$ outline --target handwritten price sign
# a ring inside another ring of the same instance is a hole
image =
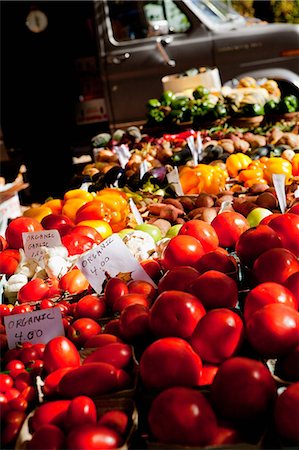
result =
[[[117,234],[113,234],[97,246],[80,256],[76,264],[81,271],[85,276],[95,291],[99,294],[102,292],[103,284],[106,279],[112,277],[117,277],[123,279],[124,281],[137,280],[143,280],[147,281],[156,287],[155,283],[153,281],[138,262],[133,256],[130,251]]]
[[[57,336],[65,336],[61,312],[58,306],[50,309],[34,311],[26,313],[6,316],[4,318],[4,323],[6,330],[8,345],[9,348],[15,348],[18,344],[22,344],[24,342],[31,342],[32,344],[39,343],[43,343],[45,344],[53,338]]]
[[[47,230],[36,232],[26,232],[22,233],[23,244],[24,246],[24,251],[27,258],[35,260],[43,268],[43,259],[45,252],[43,248],[49,248],[58,246],[62,245],[60,236],[58,230]]]

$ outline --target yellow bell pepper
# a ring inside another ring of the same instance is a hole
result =
[[[53,214],[61,214],[62,212],[62,208],[64,204],[64,201],[60,199],[52,199],[47,201],[41,206],[49,207],[52,211]]]
[[[240,182],[245,182],[249,180],[254,178],[257,179],[262,179],[263,177],[263,169],[261,168],[251,168],[247,167],[249,168],[243,170],[240,172],[238,177]]]
[[[229,175],[234,178],[238,176],[238,174],[241,170],[246,169],[251,164],[252,160],[248,155],[241,153],[234,153],[229,156],[226,161],[226,167]]]
[[[82,198],[70,198],[70,199],[66,201],[62,209],[62,214],[65,215],[75,223],[76,214],[79,208],[88,202],[89,201]]]
[[[299,153],[296,153],[291,162],[292,166],[292,172],[293,176],[299,176]]]
[[[82,225],[89,226],[96,229],[99,232],[103,239],[105,239],[113,233],[113,231],[110,225],[106,221],[100,220],[85,220],[80,222],[76,225]]]
[[[41,222],[43,218],[51,214],[52,214],[52,210],[48,207],[43,205],[42,206],[34,207],[32,207],[24,211],[23,216],[33,218],[37,220],[39,222]]]
[[[264,177],[268,183],[272,183],[272,175],[275,174],[285,174],[286,178],[285,184],[290,184],[292,179],[292,164],[287,160],[283,158],[279,157],[271,157],[267,160],[266,164],[266,168],[264,170]]]
[[[221,191],[225,189],[225,183],[228,176],[227,172],[220,167],[219,166],[215,166],[203,164],[199,164],[194,167],[186,166],[182,167],[179,171],[180,180],[182,187],[184,193],[188,195],[193,194],[197,194],[203,192],[211,194],[216,194]]]
[[[94,198],[93,195],[91,193],[86,191],[82,189],[75,189],[67,191],[64,195],[64,199],[65,201],[76,198],[82,199],[88,201],[94,200],[92,199]]]

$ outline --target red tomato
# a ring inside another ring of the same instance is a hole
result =
[[[117,342],[121,342],[121,340],[116,336],[111,334],[105,333],[101,334],[98,334],[87,339],[85,343],[85,348],[93,348],[100,347],[113,343]]]
[[[19,433],[26,416],[25,411],[21,411],[9,410],[5,415],[5,425],[3,430],[1,434],[1,440],[2,448],[7,448],[7,446],[11,446],[15,441]]]
[[[15,376],[14,380],[14,384],[15,388],[22,392],[28,387],[31,386],[33,381],[32,380],[31,373],[28,372],[24,370],[22,370]]]
[[[269,225],[269,222],[275,217],[277,217],[281,215],[281,213],[274,213],[272,214],[271,214],[265,217],[260,221],[259,225]]]
[[[41,223],[44,228],[49,230],[54,229],[58,230],[59,234],[63,236],[68,233],[73,229],[74,225],[72,221],[67,216],[60,214],[50,214],[48,215],[42,219]]]
[[[210,270],[199,276],[192,284],[189,291],[194,295],[199,298],[205,308],[209,309],[225,307],[235,307],[238,301],[238,290],[237,283],[229,276],[221,272],[214,270]]]
[[[86,396],[78,396],[71,401],[66,414],[66,426],[68,430],[71,430],[86,424],[95,424],[97,420],[97,415],[96,406],[93,400]]]
[[[55,303],[49,299],[48,298],[44,298],[46,299],[43,299],[39,305],[39,309],[41,310],[45,309],[49,309],[55,306]]]
[[[0,252],[1,252],[7,248],[8,246],[8,244],[6,240],[3,236],[0,235]]]
[[[282,285],[278,283],[270,282],[261,283],[250,291],[245,298],[244,309],[244,317],[245,321],[248,321],[254,312],[260,309],[268,304],[275,303],[281,303],[291,307],[292,308],[298,310],[298,303],[294,295],[286,288]]]
[[[18,388],[13,387],[9,389],[8,389],[5,394],[8,402],[12,401],[11,400],[16,398],[19,397],[21,392],[17,389]]]
[[[15,249],[23,248],[23,244],[22,235],[23,232],[33,232],[40,231],[44,229],[43,227],[36,219],[27,217],[19,217],[14,219],[9,223],[5,233],[5,237],[10,248]]]
[[[275,365],[275,374],[279,376],[282,380],[291,381],[299,381],[299,345],[292,349],[282,357],[278,358]]]
[[[113,306],[116,300],[120,297],[129,293],[129,291],[126,283],[122,280],[118,278],[114,277],[110,278],[105,286],[104,291],[105,298],[107,305],[111,308],[113,308]]]
[[[122,343],[117,342],[115,343],[111,343],[97,349],[88,356],[87,356],[83,362],[83,364],[86,364],[94,362],[102,362],[111,364],[117,368],[121,369],[127,367],[132,360],[132,349],[129,345]]]
[[[18,293],[18,299],[20,303],[22,303],[42,300],[43,298],[47,297],[49,292],[49,288],[46,282],[40,278],[36,278],[31,280],[22,287]]]
[[[71,233],[63,236],[61,240],[62,240],[62,244],[67,248],[69,256],[78,255],[83,253],[89,250],[93,247],[95,243],[93,239],[85,235],[84,235],[77,233]]]
[[[157,260],[152,259],[148,259],[140,262],[141,265],[148,275],[149,275],[157,284],[162,275],[162,268],[160,264]]]
[[[201,257],[205,252],[202,245],[199,240],[192,236],[184,235],[177,235],[170,240],[164,250],[161,257],[161,263],[163,267],[167,270],[180,266],[190,266],[196,268],[198,264]]]
[[[205,309],[198,298],[191,294],[180,291],[170,290],[160,294],[156,300],[150,311],[150,327],[154,335],[158,337],[179,337],[185,339],[190,338],[198,323],[205,314]]]
[[[18,370],[19,371],[24,369],[25,367],[24,363],[18,359],[19,360],[10,360],[5,366],[5,370],[10,371],[14,371]]]
[[[31,441],[26,443],[26,450],[39,450],[46,447],[52,450],[57,450],[65,448],[65,437],[63,432],[58,426],[51,424],[45,424],[40,427],[33,435]]]
[[[23,303],[25,304],[22,304],[14,306],[11,312],[11,315],[18,314],[20,314],[28,312],[33,311],[33,306],[27,303]]]
[[[98,425],[106,426],[106,427],[114,429],[119,435],[123,436],[125,433],[127,429],[128,425],[128,420],[129,422],[128,416],[124,411],[116,409],[114,409],[104,413],[99,419],[98,421]]]
[[[179,231],[178,235],[185,235],[192,236],[199,240],[205,252],[213,251],[217,248],[219,244],[219,240],[216,232],[214,228],[208,223],[202,220],[193,219],[195,220],[190,220],[183,224]]]
[[[122,439],[118,433],[112,429],[104,426],[98,425],[90,425],[88,424],[71,431],[67,437],[67,448],[71,449],[82,450],[95,450],[116,449],[120,447],[122,442]]]
[[[120,320],[118,319],[111,319],[105,326],[105,333],[111,334],[116,336],[120,338],[120,333],[119,326]]]
[[[219,308],[207,312],[207,314],[200,320],[193,333],[189,341],[192,347],[202,360],[206,362],[218,364],[235,355],[239,349],[244,339],[244,328],[243,323],[239,315],[229,309],[223,308]]]
[[[36,361],[34,360],[38,359],[38,352],[33,346],[29,347],[26,347],[20,350],[19,358],[25,365],[26,366],[29,362]]]
[[[158,284],[158,292],[160,293],[164,291],[170,290],[174,290],[188,292],[191,284],[199,276],[199,272],[195,268],[188,266],[182,266],[180,267],[176,267],[171,269],[166,272],[160,280]]]
[[[252,275],[256,285],[257,284],[269,281],[284,284],[288,277],[294,273],[299,271],[299,262],[294,254],[288,250],[283,248],[273,248],[265,252],[257,258],[253,266]]]
[[[246,218],[240,214],[236,212],[232,211],[224,211],[216,216],[211,223],[217,234],[219,241],[219,246],[226,248],[235,248],[236,243],[243,232],[249,229],[249,224]]]
[[[70,404],[70,400],[55,400],[53,401],[48,401],[37,407],[31,420],[31,424],[33,431],[37,431],[41,427],[47,424],[51,424],[56,425],[62,427],[65,425],[66,415],[68,408]]]
[[[299,202],[295,204],[288,210],[288,213],[296,214],[299,215]]]
[[[20,254],[18,250],[10,249],[9,249],[2,251],[0,254],[0,273],[2,274],[6,274],[8,277],[14,274],[18,266],[20,259]]]
[[[0,318],[10,315],[11,311],[12,307],[11,309],[8,305],[1,303],[0,306]]]
[[[253,313],[246,324],[247,336],[250,343],[255,350],[259,352],[260,355],[267,358],[276,358],[285,355],[293,348],[299,345],[299,313],[291,307],[278,303],[275,303],[267,305]]]
[[[284,248],[289,250],[298,257],[299,255],[299,216],[295,214],[290,213],[286,213],[272,219],[269,223],[269,227],[276,231],[281,239]]]
[[[70,294],[76,294],[82,292],[88,288],[89,284],[89,283],[85,277],[79,269],[73,269],[65,274],[60,280],[59,285],[60,289],[69,293]]]
[[[11,376],[7,374],[3,373],[0,373],[0,392],[4,393],[9,389],[13,387],[13,380]]]
[[[20,395],[14,398],[9,401],[9,405],[10,409],[18,411],[22,411],[25,412],[28,407],[28,403],[27,400]]]
[[[80,234],[86,236],[90,238],[97,244],[101,243],[103,240],[102,236],[100,234],[96,229],[86,225],[76,225],[70,232],[70,234],[76,233],[74,234]]]
[[[215,251],[211,251],[202,256],[199,262],[198,267],[199,272],[202,273],[206,272],[210,270],[216,270],[228,274],[235,274],[237,270],[237,263],[234,257],[216,249]]]
[[[58,369],[56,370],[47,375],[44,379],[44,384],[42,389],[45,396],[49,397],[57,395],[57,387],[62,377],[69,371],[73,369],[72,367],[64,367],[66,368]]]
[[[182,446],[206,446],[215,438],[217,431],[217,420],[214,412],[208,401],[201,392],[195,390],[187,387],[172,387],[161,392],[153,401],[150,408],[148,419],[150,430],[154,437],[162,444],[174,444]]]
[[[46,372],[49,373],[61,368],[70,367],[78,367],[80,364],[80,355],[74,344],[68,339],[64,337],[55,337],[48,342],[45,347],[43,359],[44,359],[44,367]]]
[[[131,305],[135,304],[139,304],[148,307],[150,306],[150,302],[148,298],[141,294],[128,293],[118,298],[117,299],[114,303],[113,308],[113,312],[117,312],[120,313],[126,308]]]
[[[202,375],[200,380],[200,384],[198,385],[202,386],[211,385],[217,372],[219,368],[219,366],[214,364],[203,363],[202,371]]]
[[[299,271],[298,271],[289,276],[286,280],[284,284],[285,284],[286,288],[290,290],[298,301],[299,303]]]
[[[45,348],[45,344],[41,343],[37,343],[33,345],[37,352],[38,356],[39,359],[43,359],[43,356]]]
[[[299,429],[297,421],[298,414],[299,408],[299,381],[287,387],[281,395],[279,395],[275,403],[274,416],[276,430],[283,441],[286,442],[287,446],[292,445],[297,447],[299,444]]]
[[[76,318],[90,318],[96,320],[100,319],[106,311],[106,304],[103,298],[89,294],[81,298],[76,305],[75,309],[74,314]]]
[[[221,364],[216,374],[213,382],[211,386],[211,398],[216,410],[223,418],[238,421],[256,420],[263,417],[267,412],[271,411],[276,395],[276,385],[269,371],[263,363],[255,360],[243,357],[232,357]]]
[[[237,444],[243,442],[244,440],[241,433],[236,427],[237,426],[229,422],[219,420],[218,425],[217,434],[215,438],[211,443],[211,445],[219,447],[220,446],[227,446],[230,444]]]
[[[67,333],[67,337],[78,347],[83,347],[87,339],[92,336],[97,334],[101,332],[101,327],[95,320],[88,318],[79,318],[72,323],[68,328]]]
[[[243,264],[248,267],[252,267],[256,259],[263,253],[268,250],[272,248],[276,248],[283,247],[282,242],[280,238],[276,232],[270,226],[264,225],[259,225],[259,226],[246,230],[239,238],[236,244],[236,252],[242,263]]]
[[[154,301],[157,296],[157,289],[149,282],[142,280],[133,280],[129,282],[127,286],[128,286],[129,293],[141,294],[147,297],[151,303]]]
[[[200,358],[186,341],[180,338],[172,337],[168,337],[159,339],[148,346],[143,353],[140,360],[140,373],[143,384],[150,389],[165,389],[172,386],[182,385],[183,386],[195,386],[199,384],[202,371],[202,362]]]
[[[138,341],[141,338],[146,337],[150,334],[149,319],[149,308],[143,305],[139,304],[135,304],[129,306],[122,310],[119,319],[119,328],[121,336],[127,341],[130,342]]]

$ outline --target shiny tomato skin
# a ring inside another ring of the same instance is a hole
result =
[[[299,381],[299,345],[292,349],[282,357],[278,358],[275,365],[275,374],[283,380],[290,382],[295,382]]]
[[[106,333],[100,333],[87,339],[85,343],[85,348],[95,348],[104,346],[112,343],[121,342],[121,339],[114,335]]]
[[[65,368],[58,369],[48,374],[44,379],[44,384],[42,389],[45,396],[49,397],[57,395],[57,388],[60,381],[63,376],[68,372],[74,368],[70,367],[63,367]]]
[[[0,392],[4,393],[9,389],[13,387],[13,381],[12,376],[11,378],[9,374],[1,373],[0,374]]]
[[[21,428],[24,421],[26,417],[26,413],[24,411],[8,410],[5,415],[5,425],[3,428],[1,435],[1,440],[2,448],[9,448],[13,447]]]
[[[275,404],[274,413],[275,428],[283,442],[288,446],[299,446],[299,429],[298,424],[296,418],[298,417],[299,405],[299,381],[288,386],[277,399]]]
[[[253,313],[246,324],[247,337],[252,347],[264,357],[269,358],[277,358],[286,354],[293,348],[299,345],[299,312],[290,307],[279,303],[275,303],[267,305]]]
[[[295,214],[290,213],[286,213],[272,219],[269,223],[269,227],[276,231],[281,239],[284,248],[288,249],[298,257],[299,255],[299,216]]]
[[[211,385],[217,372],[219,368],[219,365],[206,363],[203,363],[202,371],[202,375],[200,381],[200,386],[202,386]]]
[[[79,348],[84,346],[86,340],[90,337],[97,334],[101,332],[101,327],[95,320],[88,318],[80,318],[75,320],[72,324],[70,324],[67,330],[67,335],[68,339],[72,341]]]
[[[38,351],[32,346],[30,347],[26,347],[22,349],[21,350],[19,356],[20,360],[26,365],[30,362],[35,361],[37,358],[38,360]]]
[[[297,203],[295,203],[288,211],[288,213],[296,214],[299,215],[299,202]]]
[[[97,420],[97,413],[96,406],[94,402],[90,397],[84,396],[79,396],[73,399],[72,399],[67,410],[66,415],[66,426],[68,430],[72,430],[85,424],[95,424]]]
[[[49,288],[46,282],[40,278],[36,278],[31,280],[26,284],[22,287],[18,293],[18,299],[20,303],[22,303],[34,301],[38,301],[48,296],[49,290]]]
[[[213,251],[217,248],[219,244],[219,240],[216,232],[214,228],[208,223],[202,220],[193,219],[186,222],[183,225],[180,229],[178,235],[188,235],[194,237],[200,241],[205,252]]]
[[[95,243],[93,239],[85,235],[84,235],[77,233],[71,233],[64,235],[62,238],[62,244],[67,248],[69,257],[70,256],[79,255],[89,250],[93,247]]]
[[[51,424],[63,427],[65,423],[66,415],[68,408],[70,404],[70,400],[55,400],[49,401],[44,403],[37,407],[31,420],[31,425],[34,431],[36,431],[42,426],[47,424]]]
[[[107,304],[110,308],[113,308],[113,306],[116,300],[120,297],[129,293],[129,290],[126,283],[122,280],[118,278],[114,277],[110,278],[105,286],[104,290],[105,300]]]
[[[202,257],[199,262],[198,267],[199,272],[202,273],[206,272],[210,270],[216,270],[226,274],[232,274],[236,273],[237,269],[237,263],[234,257],[219,250],[223,248],[218,247],[216,250],[208,252],[204,255]]]
[[[120,333],[123,339],[128,342],[136,342],[140,338],[146,337],[150,334],[149,319],[149,308],[143,305],[139,304],[135,304],[129,306],[122,310],[119,319],[119,327]]]
[[[7,275],[8,277],[14,274],[18,266],[20,259],[20,255],[19,250],[13,249],[6,249],[0,253],[0,273],[3,274]]]
[[[236,212],[232,211],[224,211],[216,216],[211,223],[217,234],[219,241],[219,246],[226,248],[235,248],[236,243],[243,232],[249,229],[249,224],[246,218],[240,214]]]
[[[268,250],[272,248],[276,248],[283,247],[282,241],[276,231],[269,226],[260,224],[259,226],[251,228],[242,233],[237,242],[235,248],[237,255],[244,266],[252,267],[256,259],[263,253]]]
[[[286,280],[284,284],[286,288],[290,290],[293,294],[299,303],[299,271],[298,271],[289,276]]]
[[[51,424],[45,424],[40,427],[33,435],[31,441],[27,442],[26,449],[29,450],[39,450],[45,447],[45,442],[48,449],[55,450],[59,450],[65,448],[65,437],[64,433],[58,426]]]
[[[131,305],[138,304],[148,307],[150,306],[150,301],[145,295],[132,293],[128,293],[118,298],[114,303],[113,308],[113,312],[117,313],[121,313],[124,309]]]
[[[140,262],[141,265],[148,275],[149,275],[157,284],[162,275],[162,268],[159,262],[159,261],[153,259],[149,259]]]
[[[147,297],[151,303],[156,299],[157,295],[157,290],[150,282],[143,280],[133,280],[129,282],[127,286],[128,286],[129,293],[141,294]]]
[[[298,309],[298,302],[294,295],[286,288],[282,285],[278,283],[270,282],[266,282],[260,284],[255,287],[249,292],[245,298],[244,304],[244,308],[243,312],[245,321],[247,322],[255,311],[262,308],[262,307],[272,303],[279,303],[287,305],[296,310]]]
[[[192,389],[188,387],[172,387],[159,393],[151,404],[148,419],[150,430],[156,440],[162,444],[174,444],[184,446],[204,446],[209,444],[217,434],[217,420],[214,412],[208,401],[201,392]]]
[[[76,225],[70,232],[70,234],[76,233],[79,234],[86,236],[90,238],[97,244],[101,243],[103,240],[102,236],[100,234],[96,229],[86,225]]]
[[[103,362],[111,364],[119,369],[127,367],[132,360],[132,348],[127,344],[117,342],[115,343],[111,343],[97,349],[92,353],[88,356],[87,356],[83,362],[83,364],[86,364],[94,362]]]
[[[71,294],[77,294],[87,289],[89,285],[89,283],[85,277],[79,269],[72,269],[72,270],[68,272],[64,275],[62,277],[60,280],[59,285],[60,289]]]
[[[18,411],[22,411],[25,412],[28,407],[28,403],[27,400],[20,395],[19,396],[14,398],[9,401],[9,405],[10,409]]]
[[[7,305],[2,303],[1,305],[0,303],[0,319],[1,319],[6,316],[10,315],[11,311],[11,308]]]
[[[206,315],[200,320],[193,333],[189,341],[192,347],[204,362],[218,364],[235,355],[238,351],[244,339],[245,330],[242,320],[238,314],[226,308],[220,308],[208,311]]]
[[[171,269],[175,267],[183,266],[187,266],[196,267],[201,257],[205,252],[202,245],[199,240],[192,236],[184,235],[177,235],[170,240],[164,249],[162,253],[160,261],[163,268],[167,270]]]
[[[190,287],[190,292],[198,298],[199,298],[206,310],[209,310],[214,308],[229,307],[235,307],[238,301],[238,287],[236,282],[228,275],[215,270],[211,270],[202,274],[194,281]]]
[[[112,409],[112,410],[104,412],[102,416],[99,419],[97,423],[100,425],[106,426],[115,430],[119,435],[124,436],[128,426],[129,420],[127,413],[122,410],[116,409]]]
[[[97,450],[116,449],[120,447],[122,440],[120,436],[113,429],[100,425],[90,425],[88,424],[73,430],[68,434],[67,439],[67,448],[74,450]]]
[[[12,315],[16,314],[20,314],[33,311],[33,306],[28,304],[29,303],[25,303],[23,304],[15,305],[12,310],[11,313]]]
[[[89,294],[80,299],[77,304],[74,312],[75,318],[90,318],[96,320],[100,319],[105,314],[106,310],[106,304],[103,298],[102,298]]]
[[[279,283],[284,284],[288,277],[294,273],[299,271],[299,262],[294,254],[288,250],[283,248],[274,248],[269,250],[268,250],[259,256],[255,261],[253,266],[252,273],[253,281],[257,284],[269,281],[275,282]]]
[[[181,266],[179,267],[175,267],[167,271],[162,277],[159,281],[158,286],[158,292],[160,293],[164,291],[170,290],[174,290],[188,292],[191,284],[199,276],[199,272],[194,267],[186,266]]]
[[[13,249],[23,248],[22,232],[30,232],[41,231],[45,228],[35,219],[27,217],[19,217],[12,220],[8,225],[6,229],[5,236],[7,242],[9,247]]]
[[[46,372],[50,373],[58,369],[68,367],[78,367],[80,364],[80,355],[76,347],[70,340],[65,337],[55,337],[47,343],[45,348],[43,357],[44,361],[44,367]]]
[[[60,214],[54,214],[54,213],[47,216],[42,219],[41,223],[44,228],[49,230],[54,229],[58,230],[60,236],[64,236],[63,235],[68,233],[73,229],[74,225],[72,221],[67,216]]]
[[[140,360],[140,373],[143,384],[150,389],[164,389],[173,386],[181,385],[184,386],[195,386],[199,384],[202,371],[202,362],[199,356],[195,353],[190,345],[184,339],[173,337],[169,337],[159,339],[148,346],[143,353]]]
[[[8,244],[6,240],[3,236],[0,235],[0,252],[1,252],[7,248],[8,246]]]
[[[121,335],[119,327],[120,320],[119,321],[119,318],[110,320],[109,321],[105,326],[105,333],[111,334],[121,339]]]
[[[211,386],[211,399],[215,409],[222,417],[229,420],[246,421],[256,420],[271,411],[276,397],[276,385],[268,369],[262,362],[248,358],[242,357],[232,357],[222,363],[217,372]]]
[[[177,337],[185,339],[190,338],[198,323],[205,314],[205,309],[198,298],[191,294],[180,291],[171,290],[160,293],[150,311],[149,321],[150,323],[150,327],[154,335],[158,337]]]

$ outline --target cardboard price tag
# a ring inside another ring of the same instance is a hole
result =
[[[42,268],[44,266],[43,259],[45,251],[42,247],[50,248],[60,246],[62,245],[60,236],[58,230],[45,230],[37,232],[26,232],[22,233],[23,244],[24,246],[24,251],[27,258],[35,260]]]
[[[45,344],[53,338],[57,336],[65,336],[61,312],[58,307],[54,307],[54,308],[29,312],[27,313],[5,316],[4,321],[7,336],[8,346],[11,349],[24,342],[29,342],[33,344],[38,343],[43,343]]]
[[[99,294],[102,292],[104,281],[112,277],[117,277],[124,280],[126,282],[133,280],[144,280],[150,283],[156,288],[155,284],[135,258],[119,236],[117,234],[113,234],[102,242],[97,246],[81,255],[76,263],[78,267],[87,279],[95,291]]]

